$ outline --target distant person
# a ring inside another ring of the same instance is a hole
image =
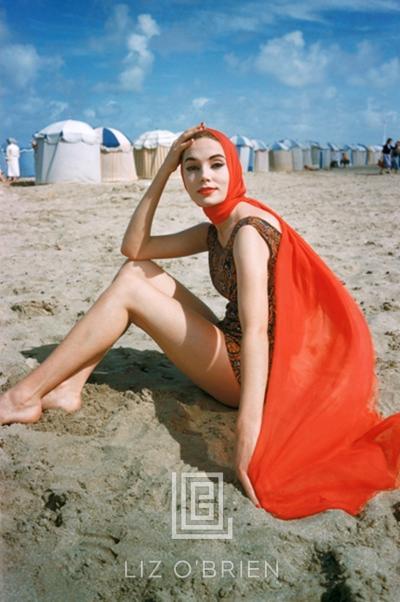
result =
[[[12,138],[8,138],[7,141],[6,153],[7,169],[7,174],[9,179],[9,183],[15,182],[20,176],[20,169],[19,165],[20,151],[19,147],[16,142],[16,140]]]
[[[400,165],[400,140],[397,140],[395,145],[392,147],[391,160],[391,168],[398,172]]]
[[[387,174],[391,172],[392,162],[392,152],[393,148],[392,143],[392,138],[388,138],[385,144],[382,149],[382,159],[383,163],[382,167],[381,172],[382,174],[384,168]]]
[[[340,162],[341,167],[345,167],[349,166],[350,162],[350,160],[347,152],[343,152],[342,155]]]

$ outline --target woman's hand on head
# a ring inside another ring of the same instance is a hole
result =
[[[171,173],[176,170],[180,163],[183,152],[190,147],[193,142],[193,135],[205,129],[204,122],[194,127],[190,128],[186,130],[175,140],[170,149],[164,161],[163,165],[168,168]]]

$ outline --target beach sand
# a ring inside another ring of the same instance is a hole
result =
[[[375,497],[357,518],[340,511],[330,511],[300,520],[282,521],[254,507],[244,495],[233,473],[232,458],[236,412],[219,404],[181,375],[142,331],[131,327],[104,359],[85,387],[83,408],[75,415],[50,410],[34,425],[10,425],[1,428],[2,497],[1,599],[7,602],[116,601],[264,600],[305,602],[337,600],[394,601],[399,599],[400,491],[385,492]],[[1,339],[0,384],[3,390],[42,361],[109,283],[124,259],[119,252],[120,242],[131,213],[149,182],[141,181],[131,184],[19,186],[0,187],[1,221]],[[364,311],[374,337],[380,386],[379,408],[385,416],[400,410],[400,373],[397,361],[400,347],[400,241],[398,233],[400,176],[376,175],[373,169],[285,174],[248,174],[248,195],[266,201],[303,235],[341,278]],[[232,540],[180,540],[171,538],[171,472],[222,472],[224,476],[224,520],[233,517]],[[156,215],[154,232],[167,234],[205,219],[189,200],[179,179],[170,180]],[[193,257],[159,262],[222,316],[226,304],[210,283],[206,253]],[[222,560],[231,561],[235,570],[221,579]]]

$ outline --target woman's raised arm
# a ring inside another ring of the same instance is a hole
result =
[[[192,135],[204,128],[202,124],[184,131],[174,142],[166,158],[133,214],[125,233],[121,247],[122,254],[132,259],[150,259],[179,256],[195,253],[206,249],[205,244],[208,228],[206,223],[172,235],[151,237],[151,231],[154,215],[166,184],[170,176],[178,167],[182,154],[192,143]]]

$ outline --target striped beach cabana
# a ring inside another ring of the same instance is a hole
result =
[[[254,163],[253,172],[269,172],[269,147],[262,141],[258,139],[253,139],[251,140],[254,153]]]
[[[367,149],[367,164],[371,166],[376,165],[378,165],[377,164],[381,157],[382,150],[382,146],[380,145],[369,145]]]
[[[253,171],[254,167],[254,151],[251,140],[245,136],[235,135],[230,138],[237,150],[242,168],[244,172],[249,171]]]
[[[328,142],[327,145],[330,150],[330,157],[331,163],[336,162],[338,166],[340,165],[341,155],[341,150],[340,146],[330,142]]]
[[[118,130],[110,127],[100,127],[95,130],[100,135],[101,163],[101,175],[102,181],[132,181],[137,179],[132,144],[124,134]]]
[[[294,171],[300,171],[304,169],[304,165],[303,152],[301,147],[297,141],[290,139],[285,139],[278,141],[286,147],[289,148],[292,154],[293,168]]]
[[[166,130],[154,130],[147,131],[140,135],[134,142],[134,156],[136,168],[136,172],[139,178],[143,178],[150,179],[154,177],[164,160],[172,144],[179,134],[176,134]]]
[[[328,169],[330,168],[331,160],[331,150],[328,145],[329,144],[320,143],[320,160],[319,165],[321,169]]]
[[[283,142],[278,141],[273,143],[270,150],[269,154],[270,158],[270,171],[278,171],[293,172],[293,155],[291,151],[290,147],[286,146]]]

